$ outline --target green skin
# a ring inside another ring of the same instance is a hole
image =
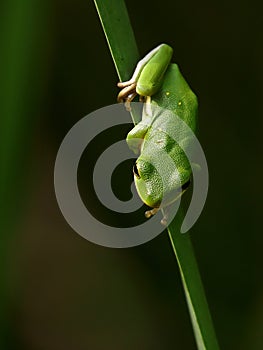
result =
[[[123,88],[119,95],[119,100],[125,100],[129,102],[136,94],[146,97],[145,107],[143,111],[142,120],[127,134],[127,141],[128,145],[136,154],[140,153],[138,158],[134,167],[134,178],[137,191],[140,197],[145,204],[155,209],[146,213],[147,218],[151,216],[158,210],[167,206],[176,200],[187,188],[190,182],[192,170],[186,155],[177,143],[180,139],[180,131],[175,142],[166,132],[170,130],[175,130],[176,126],[176,119],[172,116],[177,115],[195,132],[196,130],[198,103],[196,95],[191,90],[178,68],[177,64],[170,64],[172,54],[172,50],[167,44],[162,44],[150,52],[143,60],[139,62],[132,79],[128,82],[118,84]],[[158,162],[167,175],[164,182],[161,178],[156,169],[152,164],[156,161],[156,149],[153,144],[159,149],[163,150],[170,156],[177,168],[176,174],[167,163],[166,160],[159,157]],[[152,111],[149,107],[149,103],[173,112],[168,114]],[[187,139],[182,141],[186,143],[191,141]]]

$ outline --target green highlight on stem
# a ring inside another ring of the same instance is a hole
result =
[[[130,22],[127,10],[124,1],[117,0],[105,1],[98,1],[94,1],[106,38],[115,66],[119,79],[122,81],[128,80],[135,66],[139,59],[139,55],[133,31]]]
[[[180,227],[184,216],[181,207],[177,215],[169,226],[168,231],[171,242],[179,267],[187,302],[191,320],[193,327],[198,350],[219,350],[219,349],[211,317],[205,295],[201,279],[191,242],[189,234],[180,234]],[[122,81],[129,79],[140,57],[139,56],[135,39],[125,4],[124,0],[113,0],[109,1],[101,0],[94,0],[110,50],[119,78]],[[133,122],[137,121],[133,116]]]

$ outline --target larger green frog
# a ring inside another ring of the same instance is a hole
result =
[[[171,47],[165,44],[161,44],[142,59],[138,64],[132,77],[129,81],[117,85],[122,88],[118,97],[118,101],[124,101],[129,104],[137,93],[144,98],[144,107],[141,121],[127,134],[127,144],[136,154],[140,154],[134,166],[134,178],[137,191],[143,202],[153,209],[146,212],[146,217],[153,215],[161,208],[167,207],[181,196],[189,186],[192,170],[187,157],[185,153],[178,143],[187,147],[192,139],[182,132],[178,117],[188,125],[192,131],[196,132],[198,104],[196,95],[192,91],[179,70],[178,65],[170,63],[173,51]],[[164,150],[172,160],[174,167],[167,161],[167,157],[161,156]],[[154,164],[158,164],[158,168],[163,170],[161,176]],[[176,135],[175,139],[170,135]]]

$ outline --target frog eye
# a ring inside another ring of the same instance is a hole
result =
[[[188,181],[181,186],[182,191],[184,191],[190,186],[191,180],[189,179]]]
[[[137,164],[135,163],[133,167],[133,171],[134,175],[138,178],[140,178],[140,175],[138,171]]]

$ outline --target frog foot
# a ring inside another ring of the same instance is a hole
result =
[[[170,215],[171,205],[167,205],[169,206],[166,206],[162,209],[163,217],[161,221],[161,224],[166,227],[167,227],[168,220]]]
[[[161,223],[163,226],[167,226],[168,215],[167,211],[166,214],[165,212],[161,221]]]
[[[147,219],[151,217],[157,213],[160,209],[161,208],[154,208],[145,212],[145,216]]]
[[[123,89],[119,92],[117,99],[118,102],[122,102],[127,101],[131,102],[137,94],[136,91],[136,82],[130,81],[126,81],[128,82],[120,82],[116,85],[121,88]]]
[[[160,209],[161,208],[154,208],[150,210],[145,212],[145,216],[147,219],[151,217],[157,213]],[[169,210],[167,210],[163,212],[163,219],[162,217],[161,223],[163,226],[167,226],[167,221],[169,217]]]

